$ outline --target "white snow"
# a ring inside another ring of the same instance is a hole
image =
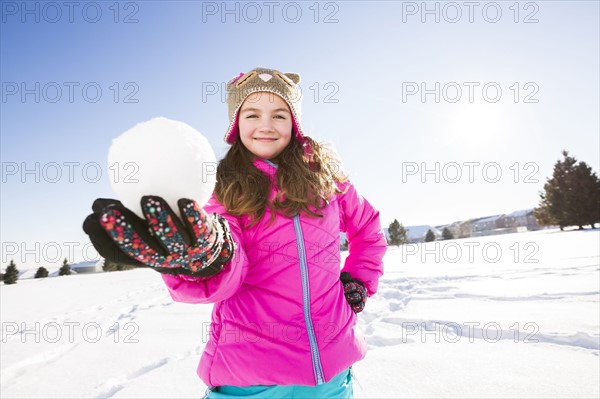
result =
[[[386,272],[376,296],[369,299],[366,310],[359,316],[360,324],[370,347],[366,358],[355,365],[355,398],[429,398],[433,397],[472,398],[584,398],[600,397],[600,231],[544,231],[473,238],[390,248],[385,259]],[[23,280],[14,285],[0,287],[2,334],[1,369],[1,398],[173,398],[202,398],[205,387],[196,375],[196,367],[204,345],[212,306],[173,303],[158,273],[144,268],[130,271]],[[453,251],[462,250],[460,258]]]

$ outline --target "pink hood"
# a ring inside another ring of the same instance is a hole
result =
[[[383,272],[382,259],[387,246],[377,210],[358,194],[349,181],[339,187],[346,191],[334,197],[324,210],[324,218],[318,219],[302,214],[293,218],[278,216],[272,226],[268,225],[270,217],[268,210],[260,223],[250,227],[248,217],[233,217],[213,196],[203,209],[210,213],[218,213],[227,219],[236,245],[235,256],[220,274],[202,280],[162,274],[173,300],[188,303],[214,303],[210,333],[197,372],[206,385],[318,385],[326,382],[365,356],[367,345],[357,328],[357,317],[346,302],[339,276],[343,270],[364,283],[370,296],[376,292],[379,278]],[[346,232],[349,243],[349,254],[341,271],[339,231]],[[258,158],[254,165],[274,180],[276,165]]]

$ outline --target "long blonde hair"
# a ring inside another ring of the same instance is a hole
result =
[[[271,224],[275,219],[277,213],[290,217],[302,212],[312,217],[322,217],[322,210],[329,202],[332,195],[342,192],[336,183],[343,183],[349,179],[343,171],[339,158],[335,152],[305,135],[302,143],[293,137],[283,152],[270,161],[277,164],[276,183],[279,189],[273,201],[269,203],[271,183],[266,175],[255,167],[253,163],[255,156],[243,145],[238,137],[219,164],[217,170],[216,197],[229,213],[236,216],[247,215],[252,219],[251,225],[257,223],[263,216],[268,207],[271,212]]]

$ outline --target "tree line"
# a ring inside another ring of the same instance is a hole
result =
[[[8,285],[16,283],[19,278],[19,271],[16,265],[12,259],[4,272],[0,277],[3,282]],[[72,274],[69,263],[66,258],[65,258],[61,267],[59,270],[59,276],[68,275]],[[38,268],[34,277],[35,278],[44,278],[49,276],[49,271],[43,266]]]
[[[19,278],[19,271],[16,264],[11,260],[4,273],[0,275],[0,281],[3,281],[7,285],[16,283]],[[134,266],[120,264],[108,261],[105,261],[102,267],[103,271],[107,272],[116,271],[129,270],[135,268]],[[67,259],[65,258],[62,265],[59,270],[58,276],[72,275],[72,271]],[[45,278],[49,276],[48,270],[43,266],[38,268],[34,277],[35,278]]]
[[[555,163],[552,177],[547,180],[542,191],[539,192],[540,202],[534,210],[534,216],[540,225],[549,226],[557,226],[562,230],[568,226],[578,226],[581,230],[587,225],[595,229],[595,223],[600,223],[600,179],[584,161],[579,162],[565,150],[562,152],[563,158]],[[396,218],[388,227],[389,236],[388,245],[402,245],[408,242],[407,232],[401,223]],[[442,235],[443,239],[453,239],[452,232],[445,226]],[[434,241],[436,235],[429,229],[424,240],[425,242]]]

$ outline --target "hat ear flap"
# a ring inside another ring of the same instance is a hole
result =
[[[284,75],[290,79],[290,80],[296,84],[299,84],[301,79],[299,74],[295,73],[284,73]]]

